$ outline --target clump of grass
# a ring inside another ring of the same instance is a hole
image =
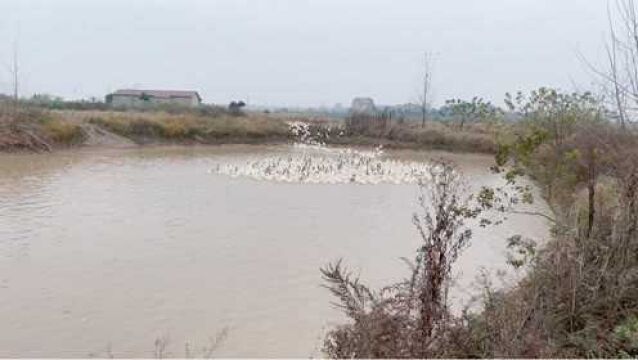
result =
[[[617,341],[621,343],[624,349],[622,351],[620,355],[627,358],[634,357],[638,356],[638,317],[634,315],[626,319],[622,323],[615,327],[614,332]]]
[[[184,119],[180,117],[181,118],[169,118],[157,124],[161,127],[161,134],[164,138],[171,139],[183,139],[188,138],[200,133],[200,128],[192,119],[188,118]]]
[[[55,118],[47,118],[43,120],[43,130],[46,135],[56,143],[66,145],[71,145],[81,143],[84,138],[84,134],[80,126],[63,119]]]

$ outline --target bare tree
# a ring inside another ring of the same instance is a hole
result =
[[[609,42],[605,47],[611,86],[611,93],[617,113],[619,125],[624,129],[626,122],[626,108],[625,110],[626,102],[626,96],[621,87],[618,65],[618,54],[617,47],[619,42],[611,19],[611,14],[609,10],[608,12],[610,33],[610,38]]]
[[[634,101],[638,101],[638,20],[636,6],[633,0],[616,0],[616,7],[621,19],[621,24],[624,28],[625,34],[623,38],[617,38],[617,41],[620,45],[621,49],[625,54],[625,69],[628,85],[619,84],[622,90],[632,97]]]
[[[616,117],[620,126],[625,129],[626,123],[630,120],[628,110],[638,106],[638,11],[633,0],[614,0],[613,5],[608,4],[609,37],[605,45],[605,59],[606,65],[602,67],[596,66],[589,62],[581,55],[584,62],[591,71],[601,80],[606,95],[610,101],[610,105],[614,108]]]

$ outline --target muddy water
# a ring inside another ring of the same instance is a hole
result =
[[[373,285],[387,284],[407,273],[400,256],[412,257],[419,240],[410,220],[416,208],[417,185],[304,184],[270,182],[216,174],[209,170],[218,164],[263,156],[284,155],[298,150],[287,147],[226,146],[211,148],[157,148],[64,152],[47,155],[0,155],[0,357],[60,357],[113,356],[122,357],[152,356],[157,338],[163,339],[168,355],[184,357],[186,344],[194,355],[224,328],[229,331],[214,356],[317,357],[324,328],[340,320],[340,314],[331,307],[329,294],[320,285],[319,267],[341,257]],[[473,291],[471,284],[482,268],[495,272],[505,267],[505,238],[522,231],[541,240],[548,229],[542,218],[515,215],[503,225],[485,230],[477,229],[471,244],[458,263],[453,303],[466,303]],[[456,161],[473,187],[498,181],[489,171],[490,156],[437,153],[393,152],[383,156],[416,162],[442,156]]]

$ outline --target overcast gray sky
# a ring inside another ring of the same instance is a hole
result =
[[[247,99],[253,104],[276,105],[318,105],[349,104],[354,96],[372,96],[377,103],[391,104],[417,100],[423,54],[426,50],[435,54],[433,88],[436,104],[452,97],[482,96],[500,103],[506,91],[527,90],[545,85],[572,90],[574,85],[589,86],[591,77],[577,57],[579,51],[595,62],[599,55],[607,28],[607,2],[603,0],[201,0],[158,1],[145,0],[0,0],[0,65],[10,63],[13,39],[18,39],[22,94],[49,93],[71,98],[100,97],[118,88],[198,89],[206,102],[225,103],[232,99]],[[10,92],[10,75],[3,66],[0,72],[0,92]]]

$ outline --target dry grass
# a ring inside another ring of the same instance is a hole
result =
[[[17,122],[28,127],[32,133],[38,135],[53,147],[82,145],[83,141],[83,125],[88,124],[102,128],[141,144],[175,143],[180,144],[261,143],[283,143],[290,140],[289,122],[294,120],[309,122],[330,136],[323,140],[328,143],[342,145],[384,145],[396,148],[434,149],[461,152],[495,153],[497,146],[497,139],[504,130],[494,124],[470,124],[461,131],[454,125],[438,122],[430,122],[423,128],[417,125],[394,123],[383,129],[364,129],[357,133],[346,133],[342,122],[303,118],[281,118],[266,114],[251,114],[244,116],[232,116],[224,113],[202,114],[195,112],[172,113],[164,111],[111,111],[89,110],[51,110],[24,107]],[[11,145],[22,141],[17,141],[14,133],[0,139],[1,149],[24,147]]]
[[[498,123],[480,123],[468,124],[461,131],[454,123],[438,122],[427,122],[424,128],[417,124],[404,124],[390,123],[384,127],[376,126],[368,129],[359,128],[355,131],[347,131],[345,137],[333,139],[335,143],[364,145],[383,144],[390,147],[401,148],[433,149],[457,152],[465,152],[495,154],[497,150],[499,138],[505,136],[508,126]]]
[[[455,126],[443,123],[428,123],[426,127],[412,126],[399,126],[391,128],[387,136],[392,140],[396,140],[415,143],[421,146],[444,150],[489,153],[495,153],[498,147],[497,138],[498,134],[497,130],[489,127],[489,124],[472,124],[472,126],[468,126],[462,130],[458,130]]]
[[[72,145],[81,143],[84,137],[84,133],[79,125],[61,118],[54,117],[44,119],[42,129],[46,137],[54,142],[54,143],[64,145]]]
[[[164,113],[100,113],[88,118],[88,122],[101,126],[117,134],[131,139],[137,142],[142,143],[161,141],[184,142],[216,143],[227,141],[243,141],[247,142],[264,141],[285,141],[288,137],[288,127],[284,121],[255,116],[241,117],[222,116],[213,118],[188,115],[172,115]]]
[[[0,104],[0,150],[5,151],[27,150],[32,151],[49,151],[56,147],[61,147],[81,144],[84,138],[84,134],[81,128],[78,124],[71,122],[55,114],[38,109],[30,108],[15,108],[6,104]]]

